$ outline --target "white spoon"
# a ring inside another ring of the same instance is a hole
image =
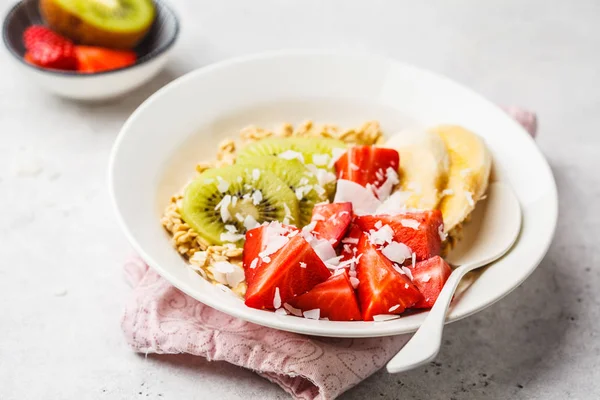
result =
[[[440,349],[443,329],[448,308],[459,282],[468,272],[486,265],[496,260],[505,254],[514,244],[519,234],[521,226],[521,211],[519,203],[513,191],[508,185],[500,183],[491,183],[488,189],[487,199],[481,202],[473,213],[471,222],[466,230],[471,238],[465,237],[446,259],[452,264],[461,265],[452,272],[434,305],[423,323],[407,344],[403,347],[397,355],[388,362],[387,367],[388,372],[395,373],[406,371],[423,365],[433,360],[437,355]]]

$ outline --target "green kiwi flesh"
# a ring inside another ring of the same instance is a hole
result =
[[[239,247],[243,246],[244,236],[247,229],[244,221],[249,215],[258,223],[274,221],[288,223],[299,220],[299,206],[295,193],[275,174],[266,170],[259,170],[240,165],[233,165],[220,168],[207,170],[200,175],[186,187],[180,209],[183,220],[202,237],[213,244],[233,243]],[[257,190],[261,196],[256,195]]]
[[[257,168],[263,171],[268,171],[275,174],[295,193],[299,203],[299,207],[300,217],[299,221],[292,221],[292,224],[297,226],[302,227],[308,224],[312,217],[312,212],[315,204],[326,201],[328,197],[325,189],[320,187],[316,176],[305,167],[299,160],[295,159],[290,160],[279,158],[275,156],[255,156],[242,159],[241,165]]]

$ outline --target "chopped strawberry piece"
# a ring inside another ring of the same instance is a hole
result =
[[[348,227],[353,218],[352,203],[348,202],[342,203],[320,204],[313,208],[312,222],[315,222],[316,224],[312,232],[318,239],[326,239],[335,247],[339,244],[341,239],[348,229]]]
[[[123,68],[135,64],[137,57],[135,52],[127,50],[117,50],[99,47],[89,46],[76,46],[75,51],[77,59],[77,71],[84,73],[94,73]]]
[[[318,284],[308,292],[292,299],[289,302],[290,305],[303,311],[319,309],[321,318],[327,318],[333,321],[350,321],[361,320],[361,316],[354,290],[351,284],[347,273],[343,269],[342,272],[334,275],[324,282]]]
[[[243,250],[243,266],[245,274],[245,279],[248,285],[251,281],[257,268],[262,261],[258,255],[264,249],[263,242],[264,233],[267,227],[265,226],[259,226],[259,227],[246,231],[246,238]]]
[[[393,149],[374,147],[376,146],[358,146],[349,148],[347,152],[338,159],[335,164],[338,179],[343,179],[355,182],[365,187],[369,184],[377,188],[381,187],[386,180],[388,172],[388,168],[392,168],[395,173],[398,169],[399,165],[399,153]]]
[[[391,261],[381,254],[369,240],[367,235],[362,234],[358,247],[360,258],[357,269],[357,277],[359,281],[358,290],[358,296],[363,319],[370,322],[375,315],[388,314],[399,314],[423,300],[423,297],[407,275],[398,272]]]
[[[305,293],[318,284],[326,280],[331,275],[328,269],[309,244],[301,235],[295,235],[283,246],[271,255],[264,257],[249,281],[245,299],[245,304],[250,307],[261,309],[276,309],[296,296]]]
[[[377,226],[382,225],[389,225],[392,229],[394,233],[393,240],[407,245],[416,255],[416,261],[420,261],[425,260],[440,254],[441,248],[441,233],[443,230],[443,224],[442,215],[439,210],[390,215],[360,216],[355,219],[356,224],[364,231],[377,230]]]
[[[64,70],[75,70],[77,66],[74,44],[69,40],[45,27],[37,25],[34,25],[26,29],[23,35],[23,39],[24,45],[27,51],[24,58],[27,62],[44,68]]]
[[[432,308],[452,271],[450,267],[440,256],[436,256],[429,259],[417,263],[414,268],[411,268],[413,277],[413,281],[423,296],[423,300],[416,304],[413,308]]]
[[[349,228],[347,234],[341,241],[341,250],[340,255],[342,255],[341,261],[345,261],[354,257],[357,255],[357,250],[358,244],[363,232],[361,228],[357,224],[352,223]]]

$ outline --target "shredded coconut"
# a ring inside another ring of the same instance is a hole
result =
[[[320,309],[312,309],[314,310],[310,310],[303,312],[304,317],[308,319],[318,320],[320,317]]]
[[[275,287],[275,292],[273,300],[273,305],[275,309],[279,309],[281,306],[281,300],[279,287]]]

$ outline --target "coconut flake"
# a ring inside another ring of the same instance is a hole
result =
[[[283,308],[279,308],[275,310],[275,314],[280,315],[288,316],[288,312]]]
[[[229,195],[225,195],[221,201],[222,202],[219,202],[215,208],[215,210],[219,209],[221,217],[221,218],[224,223],[231,219],[231,215],[229,211],[229,206],[231,202],[231,196]]]
[[[312,221],[324,221],[327,219],[321,214],[317,213],[312,215]]]
[[[324,169],[318,169],[316,174],[315,174],[317,179],[320,186],[325,186],[337,180],[337,176],[333,173]]]
[[[241,213],[237,213],[236,212],[235,217],[239,222],[243,222],[244,220],[244,218],[242,214]]]
[[[401,266],[402,271],[408,276],[411,281],[413,280],[413,276],[411,270],[408,268],[404,266]]]
[[[395,314],[379,314],[373,316],[373,320],[376,322],[380,322],[397,319],[401,317],[400,316]]]
[[[220,234],[220,240],[223,242],[229,242],[234,243],[246,237],[245,236],[244,234],[240,234],[229,232],[224,232]]]
[[[299,309],[294,307],[287,303],[284,303],[283,306],[285,309],[293,315],[300,317],[302,316],[302,311]]]
[[[390,307],[388,311],[391,312],[395,311],[396,310],[400,307],[400,304],[397,304],[395,305],[391,307]]]
[[[334,270],[333,276],[336,276],[344,273],[346,271],[342,268],[339,268]]]
[[[444,227],[443,223],[438,226],[438,232],[440,239],[442,242],[446,240],[448,235],[444,231]]]
[[[342,241],[340,242],[347,244],[358,244],[359,240],[358,238],[347,237],[347,238],[342,239]],[[343,247],[346,248],[346,246]]]
[[[289,242],[289,238],[285,236],[277,234],[278,233],[272,234],[269,230],[270,226],[267,229],[267,239],[266,241],[267,245],[265,249],[258,254],[263,260],[267,257],[275,253],[279,250]]]
[[[416,264],[416,253],[413,252],[412,255],[412,267],[415,268]],[[411,281],[412,279],[412,274],[411,276]]]
[[[380,220],[378,220],[374,225],[374,226],[376,229],[380,229],[383,225],[382,221]]]
[[[247,215],[245,219],[243,220],[243,224],[246,229],[246,230],[250,230],[260,226],[260,225],[252,215]]]
[[[390,215],[394,215],[406,212],[406,203],[410,196],[411,196],[410,192],[402,191],[396,191],[390,196],[375,210],[374,214],[378,215],[385,214]]]
[[[230,224],[227,224],[224,226],[227,231],[231,233],[236,233],[238,231],[236,227],[235,226]]]
[[[332,158],[329,163],[328,167],[332,169],[334,165],[347,151],[347,149],[343,148],[333,148],[332,151]]]
[[[426,283],[430,281],[431,277],[431,275],[429,274],[425,274],[421,279],[422,282]]]
[[[300,231],[296,230],[294,230],[290,232],[287,236],[290,238],[291,238],[297,235]]]
[[[309,243],[319,258],[324,262],[337,256],[335,250],[329,241],[325,239],[314,239]]]
[[[357,288],[360,282],[356,277],[352,277],[352,275],[349,279],[352,286],[355,290]]]
[[[326,193],[326,190],[321,186],[317,184],[315,184],[314,186],[313,184],[313,188],[320,197]]]
[[[376,198],[372,191],[354,182],[342,179],[340,179],[337,184],[337,188],[334,201],[335,203],[350,202],[352,203],[354,214],[358,215],[373,214],[381,206],[381,202]]]
[[[337,256],[326,260],[325,263],[334,266],[339,266],[340,264],[341,258],[342,260],[343,256]]]
[[[383,201],[389,197],[395,185],[399,184],[399,179],[397,171],[391,167],[386,168],[386,176],[385,180],[381,186],[375,189],[376,194],[379,199]],[[383,179],[383,173],[381,179],[379,180]]]
[[[354,171],[358,171],[360,169],[359,166],[353,163],[350,163],[349,165],[350,169]]]
[[[416,230],[419,228],[420,224],[420,222],[416,220],[412,219],[401,219],[400,222],[400,224],[404,227],[410,228]]]
[[[403,243],[393,241],[383,248],[382,251],[383,255],[392,261],[401,264],[408,258],[411,257],[411,249]]]
[[[255,269],[257,267],[259,259],[258,258],[254,258],[251,262],[249,267],[252,269]]]
[[[304,177],[300,179],[298,183],[299,186],[304,186],[309,184],[309,180],[305,177]]]
[[[377,245],[382,245],[386,243],[391,243],[393,239],[394,233],[392,229],[389,225],[385,225],[376,231],[372,229],[369,233],[370,243]]]
[[[304,262],[299,262],[300,268],[306,268],[307,266],[308,265]]]
[[[223,193],[227,192],[228,188],[229,188],[230,184],[229,182],[224,180],[219,176],[216,177],[216,178],[218,182],[217,189],[222,193]]]
[[[254,181],[258,180],[260,178],[260,174],[261,174],[260,170],[255,168],[252,172],[252,177]]]
[[[259,190],[255,190],[252,195],[253,203],[254,205],[258,205],[263,200],[263,196],[261,191]]]
[[[472,193],[468,191],[465,191],[464,193],[468,203],[470,206],[474,206],[475,204]]]
[[[312,157],[312,162],[317,166],[324,166],[328,164],[330,156],[327,154],[314,154]]]
[[[307,232],[309,233],[313,231],[315,229],[317,221],[311,221],[310,223],[305,226],[302,230],[303,232]]]
[[[278,155],[279,158],[287,159],[288,160],[297,159],[303,163],[305,162],[303,154],[292,150],[288,150],[284,152],[283,152]]]
[[[276,287],[275,290],[273,301],[273,305],[275,309],[279,309],[281,306],[282,305],[281,300],[279,287]]]
[[[304,317],[308,319],[318,320],[320,317],[320,309],[314,309],[312,310],[304,311],[303,314]]]

